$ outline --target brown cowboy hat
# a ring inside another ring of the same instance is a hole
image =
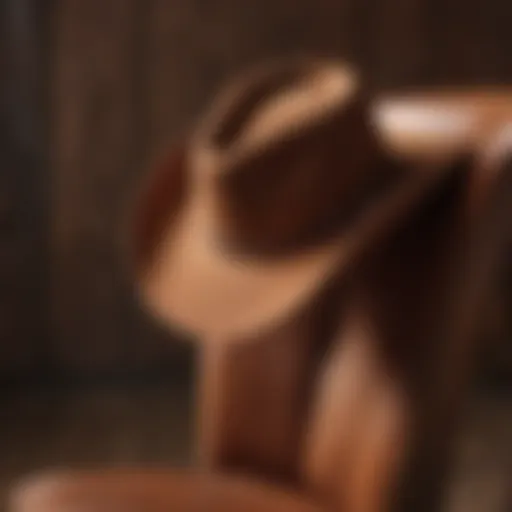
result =
[[[142,297],[151,312],[164,321],[201,336],[236,340],[283,319],[297,310],[333,276],[347,268],[373,242],[406,215],[451,169],[452,152],[412,166],[387,150],[372,125],[369,101],[352,69],[339,62],[300,59],[293,62],[259,68],[242,76],[224,90],[190,136],[150,173],[147,191],[138,210],[135,260]],[[456,143],[462,147],[460,135]]]

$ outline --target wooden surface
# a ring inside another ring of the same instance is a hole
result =
[[[47,262],[46,251],[47,215],[48,211],[46,169],[44,162],[41,117],[38,110],[44,89],[41,75],[42,53],[38,44],[43,39],[38,27],[31,16],[35,11],[27,0],[13,1],[0,2],[0,71],[2,78],[0,85],[0,324],[0,375],[14,375],[28,371],[36,360],[45,360],[47,353],[48,320],[46,308]],[[39,16],[43,19],[44,9],[38,9]]]
[[[0,511],[3,512],[4,500],[10,486],[22,476],[48,469],[88,469],[140,465],[148,467],[181,467],[191,463],[190,451],[192,438],[190,396],[181,386],[131,389],[101,388],[70,392],[42,391],[21,395],[0,398]],[[467,412],[464,432],[459,441],[458,457],[446,505],[446,512],[505,512],[506,491],[510,491],[510,462],[512,458],[512,412],[506,397],[491,397],[482,395],[476,398]]]
[[[53,373],[94,375],[98,373],[144,371],[152,372],[170,367],[172,361],[189,364],[190,349],[168,343],[170,337],[156,328],[135,303],[130,278],[123,270],[125,255],[122,236],[128,205],[151,154],[191,124],[217,89],[233,72],[264,58],[305,52],[346,56],[362,69],[368,82],[379,91],[414,86],[511,82],[509,22],[512,6],[508,0],[483,2],[455,0],[350,0],[342,1],[272,0],[246,3],[235,0],[55,0],[46,3],[45,17],[37,0],[4,0],[1,6],[18,6],[2,19],[11,30],[4,32],[2,69],[8,69],[9,91],[2,89],[3,102],[19,106],[0,116],[3,171],[0,177],[0,218],[6,227],[0,231],[0,248],[2,252],[0,303],[1,332],[0,375],[34,370],[39,367]],[[30,150],[30,136],[13,142],[14,126],[21,126],[34,136],[43,153]],[[49,129],[29,129],[32,117]],[[16,73],[5,67],[15,65]],[[30,66],[31,58],[40,66]]]

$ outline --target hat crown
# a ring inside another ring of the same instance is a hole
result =
[[[377,164],[382,156],[370,125],[366,99],[353,72],[344,64],[322,61],[299,60],[286,65],[259,69],[240,77],[220,95],[196,133],[190,148],[191,170],[197,187],[206,192],[215,211],[218,241],[232,250],[254,254],[258,256],[294,250],[327,233],[352,206],[356,200],[360,201],[376,181],[382,182],[384,174]]]

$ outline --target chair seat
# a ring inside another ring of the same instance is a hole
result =
[[[140,472],[123,470],[96,472],[69,472],[32,478],[17,486],[12,494],[8,512],[193,512],[321,512],[321,508],[316,506],[304,497],[267,484],[237,477],[213,474],[209,475],[195,472],[182,472],[156,471]]]

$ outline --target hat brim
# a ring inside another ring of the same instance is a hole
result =
[[[155,317],[164,323],[204,338],[235,342],[248,339],[261,330],[271,328],[299,310],[333,278],[338,276],[403,219],[453,168],[454,154],[445,155],[413,168],[389,190],[366,207],[353,224],[324,244],[290,257],[274,260],[228,256],[221,248],[212,243],[208,209],[188,195],[184,181],[186,174],[184,148],[180,148],[156,173],[151,187],[160,200],[150,194],[142,208],[151,206],[155,217],[144,224],[152,227],[151,241],[139,263],[139,288],[144,304]],[[165,202],[165,209],[155,206]]]

